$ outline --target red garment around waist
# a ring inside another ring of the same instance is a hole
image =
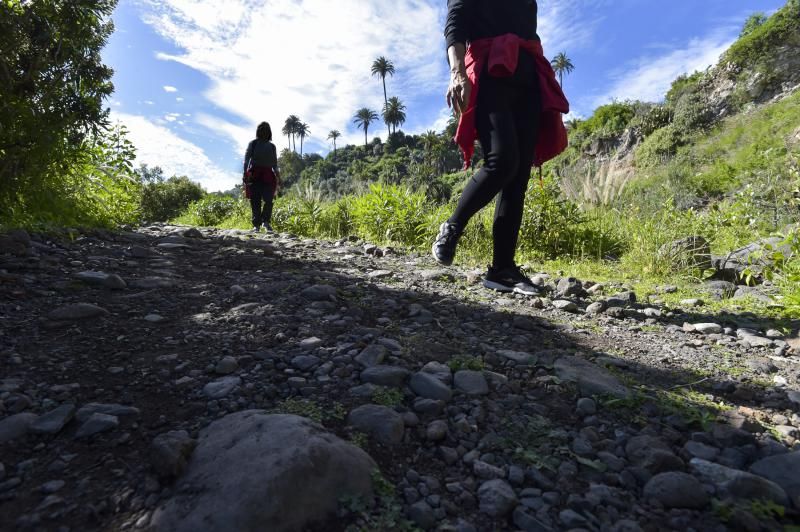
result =
[[[568,143],[566,131],[561,115],[569,112],[569,104],[558,83],[550,62],[544,57],[541,42],[526,40],[514,34],[506,34],[501,36],[473,41],[468,46],[465,61],[467,75],[473,85],[467,108],[461,115],[455,139],[464,154],[465,168],[469,168],[474,150],[474,143],[478,136],[476,125],[476,109],[480,84],[480,76],[486,64],[488,75],[495,77],[511,77],[517,69],[520,49],[534,57],[538,76],[542,115],[534,153],[534,165],[539,166],[558,155],[566,148]]]
[[[275,174],[273,168],[268,167],[257,166],[251,169],[251,174],[255,182],[261,182],[270,184],[274,187],[276,183],[276,179]]]

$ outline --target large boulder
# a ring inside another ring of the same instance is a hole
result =
[[[726,255],[712,257],[712,266],[716,272],[714,277],[720,279],[739,284],[747,284],[746,280],[751,284],[761,283],[763,270],[774,265],[773,253],[779,252],[786,258],[791,256],[791,249],[781,237],[769,237],[732,251]],[[746,276],[746,271],[750,271],[750,276]]]
[[[377,465],[363,450],[344,441],[307,419],[291,415],[271,415],[261,410],[249,410],[229,415],[212,423],[200,433],[197,446],[185,473],[176,486],[176,495],[154,511],[150,527],[152,532],[260,532],[266,530],[277,532],[301,531],[311,524],[321,522],[337,510],[339,501],[343,496],[364,497],[368,499],[372,496],[372,474]]]

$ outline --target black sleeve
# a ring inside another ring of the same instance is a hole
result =
[[[468,37],[468,20],[467,16],[472,4],[473,0],[448,0],[448,10],[444,33],[446,44],[446,50],[456,43],[461,43],[466,44]]]
[[[277,149],[275,145],[271,143],[272,150],[273,156],[273,169],[277,171],[278,169],[278,164]]]
[[[253,149],[255,141],[251,141],[248,145],[245,156],[244,161],[243,172],[247,172],[249,165],[249,163],[252,158],[253,153]]]

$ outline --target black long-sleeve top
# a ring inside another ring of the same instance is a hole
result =
[[[448,11],[444,34],[446,41],[446,50],[455,43],[462,43],[466,45],[470,41],[512,33],[529,40],[538,40],[537,29],[537,4],[535,0],[448,0]]]

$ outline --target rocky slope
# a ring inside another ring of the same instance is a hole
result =
[[[681,309],[658,306],[657,297],[584,281],[536,276],[544,297],[498,296],[480,287],[476,272],[436,268],[429,258],[405,255],[359,242],[320,242],[283,235],[155,226],[133,232],[37,235],[16,232],[0,238],[0,530],[342,530],[348,527],[366,530],[772,530],[800,521],[800,454],[793,452],[800,428],[797,341],[755,315],[705,315],[700,300],[685,301]]]

